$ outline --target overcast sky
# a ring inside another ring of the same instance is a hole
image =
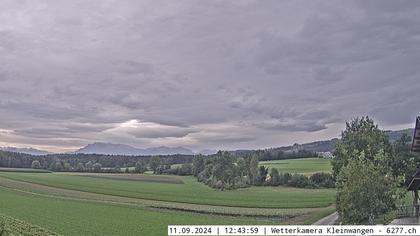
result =
[[[420,1],[343,1],[304,1],[260,0],[210,1],[154,0],[36,1],[0,0],[0,146],[33,147],[53,151],[69,151],[96,141],[128,144],[136,147],[169,146],[182,146],[198,150],[206,148],[215,149],[262,148],[338,137],[345,121],[361,115],[371,115],[384,130],[413,127],[415,115],[420,112]]]

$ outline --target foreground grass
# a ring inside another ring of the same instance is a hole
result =
[[[303,159],[280,160],[272,161],[264,161],[259,163],[260,166],[264,166],[269,168],[269,169],[273,168],[277,168],[281,172],[296,173],[309,174],[317,172],[332,172],[331,160],[318,158],[305,158]]]
[[[36,196],[7,190],[0,188],[0,214],[7,215],[42,227],[65,235],[166,235],[168,225],[185,224],[268,224],[273,222],[245,219],[237,219],[226,217],[217,217],[178,212],[154,211],[142,209],[105,204]]]
[[[197,182],[193,177],[182,177],[183,184],[153,183],[149,182],[126,180],[117,180],[105,178],[95,178],[62,174],[16,173],[0,173],[0,175],[7,178],[60,188],[132,198],[155,200],[171,202],[188,203],[207,205],[242,207],[269,208],[318,208],[330,206],[334,201],[335,191],[332,189],[304,189],[284,187],[253,187],[229,191],[217,191]]]
[[[35,225],[30,224],[26,222],[10,217],[2,215],[0,215],[0,235],[15,236],[57,236],[61,235],[49,230],[40,227]]]

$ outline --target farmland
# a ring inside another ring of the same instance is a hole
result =
[[[172,224],[248,224],[257,223],[257,220],[246,220],[198,215],[186,213],[145,210],[140,208],[117,206],[112,205],[70,200],[66,200],[25,194],[1,189],[0,192],[0,205],[1,213],[42,227],[65,235],[165,235],[167,225]]]
[[[331,172],[332,168],[331,164],[331,160],[326,159],[314,158],[306,158],[304,159],[296,159],[284,160],[268,161],[260,162],[259,165],[262,166],[262,165],[269,168],[277,168],[281,172],[298,173],[305,174],[309,174],[317,172]]]
[[[216,191],[208,187],[197,182],[191,177],[172,177],[181,179],[185,184],[159,183],[154,183],[143,181],[117,180],[108,178],[109,175],[103,175],[107,178],[98,178],[98,174],[93,178],[85,175],[81,176],[64,174],[28,173],[0,173],[0,175],[11,179],[45,185],[59,188],[133,198],[186,203],[209,205],[244,207],[273,208],[308,208],[325,207],[332,204],[334,197],[334,190],[328,189],[303,189],[284,187],[252,187],[230,191]]]
[[[25,227],[40,235],[52,235],[56,234],[71,235],[166,235],[167,225],[176,224],[230,224],[234,225],[249,224],[309,224],[335,211],[334,201],[335,189],[311,189],[284,187],[252,187],[226,191],[215,190],[197,181],[194,177],[142,174],[58,173],[39,173],[28,170],[3,169],[0,173],[0,215],[7,217],[9,224]],[[306,173],[328,170],[320,164],[311,169],[307,167],[320,160],[306,159],[306,168],[302,160],[291,160],[292,164],[269,162],[283,171]],[[277,166],[288,166],[282,169]]]

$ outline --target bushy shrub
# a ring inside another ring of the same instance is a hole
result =
[[[81,172],[85,171],[85,167],[84,167],[83,163],[79,163],[81,162],[77,163],[75,171],[76,170],[77,172]]]
[[[55,171],[63,171],[63,166],[61,162],[62,161],[54,161],[56,162],[52,162],[49,168],[50,170]]]
[[[34,160],[31,165],[31,168],[36,169],[40,169],[41,167],[41,165],[39,161],[38,160]]]
[[[102,166],[100,163],[96,163],[94,164],[93,165],[93,171],[96,172],[101,172]]]
[[[171,169],[171,166],[169,165],[161,165],[157,166],[154,170],[154,174],[164,174],[165,171]]]
[[[270,172],[270,176],[271,176],[270,180],[270,184],[273,186],[277,186],[281,184],[280,180],[281,180],[280,174],[279,173],[277,169],[276,168],[272,168]]]
[[[326,173],[316,173],[311,176],[310,177],[310,182],[313,186],[318,187],[334,188],[335,186],[335,182],[333,178],[332,174]]]
[[[300,187],[298,188],[308,187],[310,185],[309,180],[309,178],[307,176],[299,174],[293,174],[289,182],[288,183],[289,186],[294,187]]]
[[[178,175],[186,176],[187,175],[192,175],[193,173],[193,171],[192,164],[188,163],[184,163],[186,164],[182,164],[178,171]]]
[[[140,173],[140,174],[144,173],[147,169],[147,168],[146,164],[143,163],[139,161],[137,163],[136,161],[135,168],[135,173]]]

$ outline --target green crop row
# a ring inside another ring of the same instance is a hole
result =
[[[34,225],[28,223],[14,218],[2,215],[0,215],[0,235],[3,236],[13,236],[17,235],[30,236],[56,236],[61,235],[56,233]]]

